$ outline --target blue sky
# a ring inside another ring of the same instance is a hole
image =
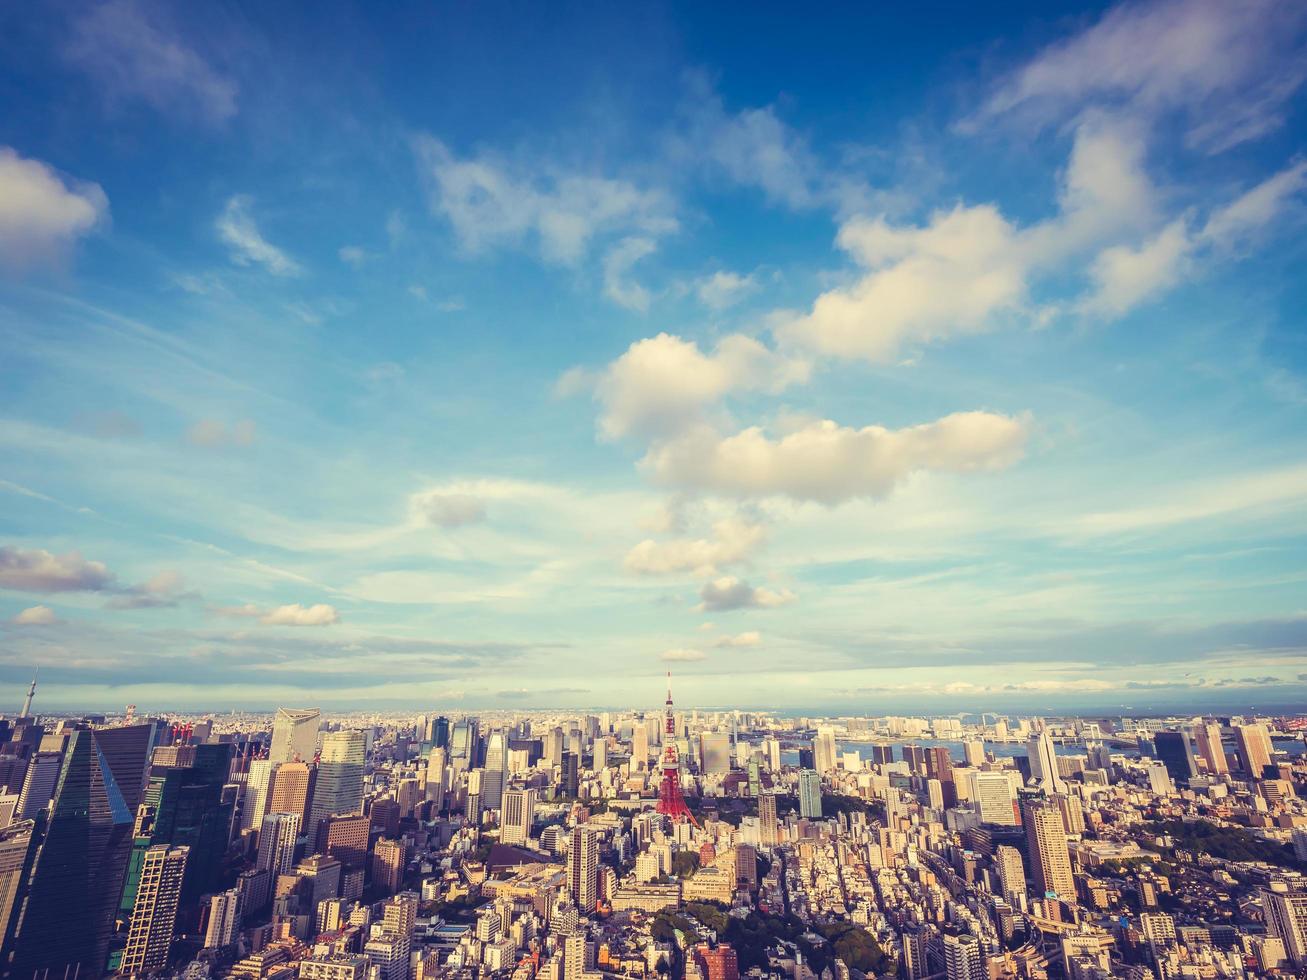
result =
[[[654,702],[670,665],[683,702],[882,711],[1294,703],[1307,676],[1307,286],[1304,58],[1307,11],[1294,2],[957,5],[803,12],[784,5],[175,5],[117,0],[0,13],[0,674],[15,700],[37,664],[48,708],[408,704],[441,708],[624,705]]]

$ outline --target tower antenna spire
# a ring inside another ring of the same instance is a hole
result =
[[[671,674],[669,669],[664,731],[664,749],[661,762],[662,775],[657,809],[658,813],[670,817],[676,822],[687,821],[697,827],[697,822],[685,801],[680,785],[680,765],[675,740],[675,719],[671,689]]]
[[[26,718],[30,716],[33,699],[36,691],[37,682],[37,678],[39,674],[39,666],[35,671],[27,694],[24,701],[19,717]]]

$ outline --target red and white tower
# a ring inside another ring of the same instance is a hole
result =
[[[682,793],[680,783],[680,765],[675,740],[675,722],[669,670],[665,718],[664,739],[664,749],[661,762],[662,775],[657,812],[667,816],[678,822],[687,821],[697,827],[697,822],[688,807]]]

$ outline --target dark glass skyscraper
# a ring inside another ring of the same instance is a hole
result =
[[[1197,774],[1197,766],[1190,737],[1186,731],[1162,731],[1156,733],[1153,739],[1157,757],[1165,766],[1173,781],[1178,785],[1187,784],[1192,777]]]
[[[29,877],[26,900],[16,925],[8,968],[8,976],[27,978],[39,973],[62,977],[97,978],[104,972],[113,919],[121,889],[134,821],[94,732],[82,729],[71,734],[53,801],[47,831],[37,850]]]

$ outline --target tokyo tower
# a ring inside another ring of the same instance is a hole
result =
[[[675,725],[671,687],[671,676],[669,670],[664,733],[664,749],[661,762],[662,775],[657,812],[679,822],[688,820],[693,826],[698,827],[697,822],[688,807],[682,793],[680,783],[680,765],[675,742]]]

